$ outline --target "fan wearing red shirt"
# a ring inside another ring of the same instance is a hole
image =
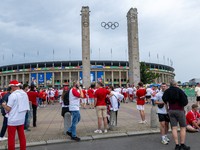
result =
[[[143,82],[139,82],[138,84],[139,88],[139,90],[137,90],[136,95],[138,97],[137,100],[137,109],[139,110],[141,118],[142,118],[142,121],[138,122],[141,123],[146,123],[145,116],[144,108],[145,100],[146,91],[143,87]]]
[[[46,106],[46,102],[48,94],[47,95],[46,90],[43,90],[42,100],[42,104],[44,104],[41,106],[45,107]]]
[[[43,91],[44,90],[40,89],[39,96],[39,104],[41,108],[42,106],[42,101],[43,95]]]
[[[85,109],[86,109],[86,93],[85,88],[84,86],[82,91],[83,93],[83,98],[81,99],[82,103],[82,108]]]
[[[28,98],[29,96],[29,101],[33,102],[32,103],[33,113],[33,127],[36,127],[36,120],[37,106],[37,102],[38,92],[35,91],[35,87],[36,86],[32,85],[29,87],[31,88],[29,92],[27,92]]]
[[[89,101],[88,99],[89,103],[90,108],[88,109],[92,109],[93,108],[94,110],[94,90],[90,87],[87,91],[88,97],[89,95]],[[91,106],[92,106],[92,107],[91,108]]]
[[[189,131],[194,132],[198,132],[196,131],[200,132],[200,126],[199,128],[200,122],[200,116],[198,112],[197,113],[198,109],[198,105],[194,104],[192,106],[192,110],[187,113],[186,118],[186,125],[187,123],[186,129]]]
[[[96,108],[96,111],[98,119],[98,129],[95,131],[93,132],[98,133],[102,133],[101,128],[102,122],[102,118],[103,116],[104,124],[104,133],[107,133],[107,108],[105,100],[107,95],[108,95],[108,99],[109,98],[114,95],[109,91],[108,90],[103,88],[103,83],[99,82],[98,82],[97,86],[98,90],[95,93],[95,99],[94,103]]]
[[[56,88],[55,95],[55,101],[58,102],[58,90]]]

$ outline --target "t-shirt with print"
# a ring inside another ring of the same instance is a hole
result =
[[[127,89],[129,93],[129,95],[133,95],[133,88],[128,87],[130,88]]]
[[[164,93],[161,91],[158,93],[157,93],[154,99],[154,101],[163,102],[162,97]],[[167,114],[166,109],[164,104],[163,108],[159,108],[159,106],[157,109],[157,113],[160,114]]]
[[[95,98],[97,98],[97,102],[96,106],[106,106],[105,100],[107,95],[108,94],[112,93],[106,89],[102,88],[99,88],[95,93]]]
[[[150,93],[151,95],[151,99],[155,100],[154,99],[155,97],[156,96],[151,94],[156,93],[156,91],[152,89],[151,89]]]
[[[86,91],[84,90],[82,90],[84,98],[83,96],[83,99],[86,99]]]
[[[200,116],[198,112],[193,112],[192,110],[188,112],[186,116],[186,124],[189,125],[189,124],[192,125],[192,121],[195,121],[197,124],[197,120],[198,118],[199,120]]]
[[[89,98],[94,98],[94,94],[92,93],[94,93],[93,89],[89,89],[87,92],[89,96]]]
[[[137,101],[137,105],[144,105],[145,103],[145,99],[143,100],[140,99],[140,97],[145,96],[146,92],[146,90],[144,89],[139,89],[136,93],[137,98],[138,96]]]
[[[39,92],[39,98],[43,98],[43,92]]]
[[[46,96],[49,95],[45,92],[43,92],[43,96],[42,99],[45,100],[46,100]]]

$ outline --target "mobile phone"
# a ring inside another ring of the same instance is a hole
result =
[[[76,88],[79,88],[77,84],[76,83]]]

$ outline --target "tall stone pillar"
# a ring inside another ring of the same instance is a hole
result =
[[[44,72],[44,87],[46,87],[46,72]]]
[[[83,82],[83,86],[85,86],[85,88],[89,88],[90,86],[90,36],[89,19],[89,7],[87,6],[83,6],[81,12],[81,19],[82,25],[81,23],[82,29],[82,68]]]
[[[8,75],[6,75],[6,83],[5,84],[7,89],[8,83]]]
[[[115,72],[111,71],[111,79],[112,83],[111,83],[113,87],[114,85],[114,80],[113,75],[114,77],[114,73]]]
[[[97,71],[95,71],[95,85],[96,87],[98,82],[97,75]]]
[[[121,88],[121,71],[119,71],[119,85]]]
[[[126,87],[128,87],[128,83],[127,82],[129,78],[128,77],[128,70],[126,73]],[[129,79],[129,83],[130,85],[130,81]]]
[[[129,60],[129,83],[132,87],[132,85],[137,85],[140,81],[140,69],[139,54],[139,50],[138,33],[138,23],[137,10],[136,8],[132,8],[128,11],[127,15],[127,19],[128,33],[128,42]]]
[[[23,72],[22,79],[23,84],[25,84],[25,76]]]
[[[14,80],[13,79],[13,75],[11,75],[10,81]]]
[[[19,76],[20,75],[16,74],[16,79],[19,83],[18,79],[19,81]]]
[[[3,76],[1,76],[1,87],[3,87]]]
[[[29,73],[29,81],[28,79],[29,83],[28,83],[30,87],[31,83],[31,73]],[[45,80],[46,80],[46,79],[45,78]]]
[[[63,72],[61,70],[60,74],[61,72],[61,78],[60,83],[61,81],[61,87],[63,87]]]
[[[72,84],[71,75],[71,71],[69,71],[69,85],[71,88]]]
[[[104,72],[104,76],[103,74],[104,81],[104,85],[106,88],[106,82],[105,84],[106,80],[105,75],[105,70]]]
[[[38,88],[39,85],[38,80],[38,73],[36,73],[36,87]]]
[[[52,72],[52,87],[56,86],[55,85],[55,74],[56,73]]]

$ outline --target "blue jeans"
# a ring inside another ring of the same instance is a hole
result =
[[[39,103],[41,107],[42,104],[42,98],[39,98]]]
[[[39,97],[37,97],[37,107],[39,107]]]
[[[7,129],[7,117],[4,116],[3,125],[1,130],[0,137],[4,137],[5,133]]]
[[[78,111],[71,111],[71,115],[73,119],[72,120],[72,124],[70,128],[69,127],[68,132],[72,133],[72,137],[76,137],[76,126],[81,119],[80,112]]]
[[[24,129],[29,129],[27,127],[27,123],[29,115],[29,111],[28,110],[25,116],[25,118]]]

